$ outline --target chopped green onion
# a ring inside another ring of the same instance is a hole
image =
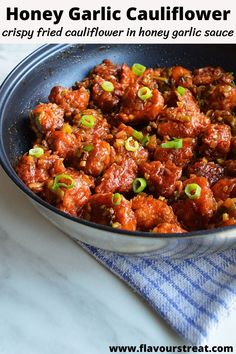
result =
[[[72,134],[73,130],[72,126],[68,123],[64,123],[62,129],[62,131],[68,134]]]
[[[114,87],[113,83],[108,81],[104,81],[101,85],[102,89],[105,91],[110,92],[114,91]]]
[[[142,142],[141,142],[143,146],[146,146],[149,142],[150,140],[149,135],[147,135],[143,137]]]
[[[141,64],[137,63],[134,63],[132,67],[132,71],[135,75],[140,76],[145,72],[146,68],[146,67]]]
[[[52,189],[53,191],[57,191],[58,188],[63,187],[67,189],[71,189],[75,186],[75,182],[73,178],[70,176],[66,174],[58,174],[54,179],[53,186],[52,184]],[[68,184],[64,182],[59,182],[64,180],[67,180],[71,183],[69,184]]]
[[[169,149],[167,148],[179,149],[183,147],[183,139],[176,139],[169,141],[165,143],[163,143],[160,145],[162,148],[166,148]]]
[[[29,150],[29,156],[35,157],[37,158],[41,157],[44,153],[44,149],[40,147],[36,147]]]
[[[141,87],[138,91],[138,96],[142,101],[143,99],[143,101],[148,99],[152,97],[152,93],[151,91],[148,87],[144,86],[145,87]]]
[[[132,136],[131,138],[130,136],[125,142],[125,149],[128,151],[130,151],[134,152],[138,150],[139,146],[138,142],[133,140]]]
[[[194,183],[186,185],[185,190],[184,190],[186,195],[187,195],[189,199],[198,199],[200,197],[201,193],[201,188],[198,184]]]
[[[176,90],[178,93],[179,94],[182,96],[185,94],[185,88],[181,86],[178,86]]]
[[[133,130],[133,132],[132,136],[135,138],[141,143],[144,137],[142,133],[143,132],[136,131],[138,130]]]
[[[40,119],[40,117],[41,113],[38,113],[35,117],[35,121],[36,125],[39,130],[40,132],[42,128],[41,124]]]
[[[116,193],[112,195],[112,203],[115,207],[116,206],[120,205],[122,199],[122,195],[120,193]]]
[[[149,135],[145,135],[144,137],[143,133],[136,130],[134,130],[132,134],[132,136],[138,140],[143,146],[146,146],[149,141],[150,140]]]
[[[114,228],[120,228],[121,226],[122,225],[118,222],[115,222],[114,224],[113,222],[111,226]]]
[[[93,128],[96,122],[96,120],[94,116],[92,115],[83,115],[80,120],[79,123],[86,127],[91,128]]]
[[[93,145],[91,144],[89,145],[85,145],[83,148],[84,151],[89,152],[93,150]]]
[[[136,178],[133,182],[132,186],[133,188],[134,193],[139,193],[141,192],[146,188],[147,184],[146,180],[143,178]]]

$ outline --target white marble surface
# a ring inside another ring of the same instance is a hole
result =
[[[143,343],[150,345],[184,344],[149,307],[125,285],[63,234],[36,212],[27,199],[0,169],[0,354],[100,354],[109,353],[108,345],[136,345]],[[5,75],[26,55],[37,47],[36,45],[0,45],[0,82],[4,79]],[[236,310],[232,310],[231,316],[222,321],[219,327],[212,332],[208,344],[221,344],[234,345],[236,350],[235,328],[236,324]]]

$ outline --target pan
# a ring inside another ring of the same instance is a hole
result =
[[[34,52],[24,60],[11,72],[2,85],[0,91],[0,155],[1,165],[12,180],[25,194],[38,210],[44,216],[57,227],[77,241],[83,242],[93,246],[112,251],[131,253],[147,253],[150,257],[150,252],[154,252],[155,257],[194,257],[224,250],[236,244],[236,226],[230,226],[211,230],[197,231],[181,234],[152,234],[145,232],[132,232],[114,229],[107,226],[95,224],[91,222],[75,218],[60,211],[40,198],[28,189],[15,173],[14,167],[20,155],[29,150],[32,139],[28,116],[30,111],[37,103],[47,101],[51,88],[56,85],[71,86],[77,81],[85,77],[92,68],[106,58],[119,64],[126,63],[130,65],[135,62],[140,62],[146,66],[154,67],[158,66],[165,67],[180,65],[190,68],[208,66],[222,66],[225,70],[236,72],[236,45],[229,45],[171,44],[167,45],[151,44],[136,44],[100,45],[96,44],[76,45],[61,44],[59,45],[45,45]]]

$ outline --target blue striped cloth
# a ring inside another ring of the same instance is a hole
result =
[[[219,253],[198,258],[181,260],[157,256],[154,253],[149,256],[135,255],[130,255],[105,251],[88,245],[82,244],[82,246],[99,261],[129,285],[151,305],[171,326],[177,332],[190,343],[195,344],[200,344],[206,341],[212,327],[220,320],[222,315],[226,315],[235,299],[236,291],[236,249],[233,249]]]

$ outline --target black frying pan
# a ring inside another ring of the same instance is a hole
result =
[[[204,66],[222,66],[225,70],[236,72],[236,45],[183,45],[178,44],[160,45],[156,44],[152,45],[130,45],[126,44],[112,45],[47,45],[42,47],[27,58],[12,72],[10,76],[3,84],[0,91],[0,159],[3,167],[16,184],[42,206],[47,207],[45,214],[47,216],[48,209],[55,212],[50,214],[50,218],[57,218],[64,214],[50,206],[29,191],[19,179],[12,168],[21,154],[29,150],[32,139],[32,134],[29,126],[28,113],[37,103],[47,101],[50,90],[54,85],[72,86],[74,82],[85,77],[92,68],[106,58],[120,64],[125,63],[130,65],[136,62],[153,67],[157,66],[166,67],[177,65],[181,65],[191,69]],[[233,235],[236,227],[232,226],[224,229],[217,229],[217,232],[208,230],[184,234],[181,238],[186,239],[198,240],[197,234],[202,239],[206,236],[221,233]],[[134,233],[118,230],[114,230],[102,225],[96,225],[96,229],[114,235],[120,234],[125,235],[136,235]],[[145,236],[145,239],[151,237],[165,240],[169,237],[176,240],[181,239],[175,235],[152,235],[140,232],[139,236]],[[91,230],[92,223],[82,220],[80,224],[80,233],[83,233],[81,228],[86,227]],[[67,216],[64,220],[76,222],[73,217]],[[124,250],[121,248],[106,247],[112,249]],[[88,237],[89,229],[83,235]],[[61,222],[57,220],[53,222],[57,225]],[[236,236],[230,236],[232,240],[236,240]]]

